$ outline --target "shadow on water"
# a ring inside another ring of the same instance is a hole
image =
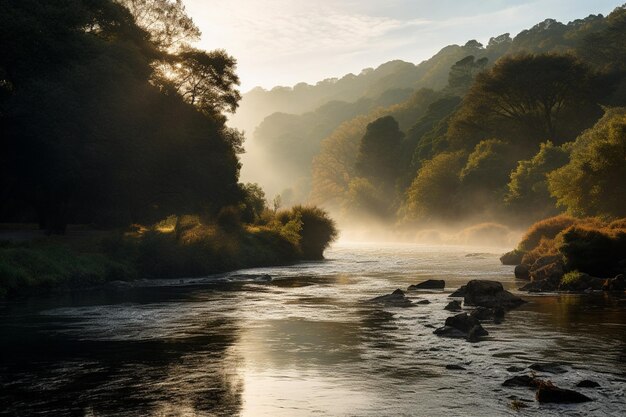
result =
[[[214,318],[207,316],[195,322],[193,334],[168,338],[144,336],[135,340],[123,336],[129,329],[121,328],[119,334],[109,332],[92,338],[89,330],[85,334],[81,328],[81,319],[76,317],[55,317],[53,323],[45,314],[27,314],[22,305],[20,314],[0,317],[0,385],[0,400],[7,415],[91,415],[106,416],[165,415],[204,414],[231,416],[237,414],[241,407],[242,380],[235,372],[238,359],[228,352],[237,341],[239,330],[234,320],[222,317]],[[77,305],[108,305],[111,309],[120,308],[116,303],[142,302],[173,301],[194,296],[174,291],[149,290],[131,295],[91,294],[87,299],[81,298]],[[30,302],[27,310],[36,309],[36,302]],[[49,307],[49,300],[44,300],[43,305]],[[67,332],[57,331],[64,328],[71,330]]]

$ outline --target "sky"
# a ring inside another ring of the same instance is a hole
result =
[[[222,48],[237,59],[242,93],[260,85],[268,89],[278,85],[291,86],[301,82],[313,83],[331,77],[340,77],[349,73],[357,74],[364,68],[375,67],[385,62],[396,59],[417,63],[430,57],[443,47],[450,44],[464,44],[467,40],[474,39],[486,44],[490,37],[509,32],[513,36],[547,18],[554,18],[564,23],[593,14],[607,14],[625,1],[606,0],[369,0],[183,0],[188,12],[203,33],[198,46],[208,50]]]

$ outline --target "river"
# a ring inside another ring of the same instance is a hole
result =
[[[510,267],[500,265],[498,258],[502,250],[492,248],[438,247],[409,244],[363,244],[339,243],[326,253],[327,260],[284,267],[255,269],[208,278],[142,282],[138,287],[67,294],[0,305],[0,411],[3,415],[156,416],[540,416],[623,416],[626,409],[626,298],[601,295],[561,295],[523,296],[530,302],[509,313],[502,324],[484,324],[490,335],[479,343],[435,337],[432,326],[439,327],[451,313],[443,309],[449,300],[448,294],[472,278],[499,280],[510,290],[517,287]],[[562,388],[571,388],[583,378],[600,382],[600,389],[576,388],[596,401],[577,405],[539,405],[529,389],[503,387],[501,382],[515,374],[505,368],[546,361],[563,363],[568,372],[556,375],[542,374]],[[431,278],[446,280],[446,291],[410,292],[411,299],[427,299],[432,303],[408,308],[379,307],[362,301]],[[529,407],[515,411],[509,406],[514,398],[526,400]],[[256,281],[254,274],[271,274],[270,282]],[[448,364],[462,365],[466,370],[446,370]]]

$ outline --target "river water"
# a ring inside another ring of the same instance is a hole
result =
[[[500,280],[509,290],[517,287],[510,267],[500,265],[498,258],[502,250],[490,248],[436,247],[407,244],[341,244],[326,252],[326,261],[283,267],[257,269],[208,278],[143,282],[139,288],[95,291],[0,305],[0,411],[3,415],[154,416],[546,416],[624,416],[626,412],[626,298],[601,295],[524,296],[530,302],[508,314],[503,324],[484,324],[490,335],[479,343],[435,337],[432,326],[439,327],[451,313],[444,310],[450,292],[472,278]],[[563,388],[572,388],[582,378],[600,382],[601,389],[576,388],[596,401],[578,405],[538,405],[531,390],[502,387],[502,382],[513,375],[505,368],[546,361],[563,363],[568,372],[559,375],[541,374]],[[362,301],[429,278],[445,279],[446,291],[410,292],[412,300],[428,299],[431,303],[408,308],[379,307]],[[518,411],[509,408],[512,400],[518,398],[529,406]],[[271,274],[272,282],[257,281],[253,274]],[[462,365],[466,370],[446,370],[448,364]]]

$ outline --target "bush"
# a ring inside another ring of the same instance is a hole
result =
[[[326,211],[316,207],[304,206],[298,205],[289,210],[278,213],[277,218],[284,226],[294,219],[299,219],[301,222],[299,245],[303,258],[309,260],[323,259],[323,251],[337,238],[338,232],[334,221],[328,215]]]
[[[581,226],[574,226],[567,229],[562,236],[563,241],[558,250],[565,256],[567,268],[583,271],[594,276],[605,277],[611,277],[624,272],[626,257],[626,229],[611,229],[607,228],[597,229]]]
[[[576,218],[566,215],[557,216],[542,220],[532,225],[525,234],[518,246],[518,250],[527,252],[532,250],[538,246],[542,239],[554,239],[559,233],[572,225],[576,222]]]

